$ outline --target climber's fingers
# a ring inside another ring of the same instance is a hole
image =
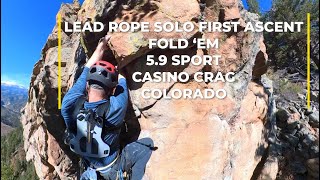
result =
[[[99,40],[99,44],[102,43],[103,43],[103,46],[106,50],[108,47],[108,43],[111,37],[111,35],[107,35],[103,37]]]
[[[106,35],[104,38],[104,40],[107,42],[105,43],[109,42],[109,41],[111,37],[111,35]]]

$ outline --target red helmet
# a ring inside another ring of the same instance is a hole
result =
[[[86,80],[93,84],[97,84],[103,87],[104,88],[115,88],[118,83],[118,73],[115,67],[110,63],[103,60],[98,60],[90,69]]]

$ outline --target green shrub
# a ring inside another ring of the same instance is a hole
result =
[[[302,87],[301,83],[293,83],[288,80],[284,78],[282,78],[275,82],[276,84],[275,84],[278,90],[278,92],[277,93],[281,94],[280,95],[288,100],[298,100],[298,93],[303,93],[303,85]]]
[[[27,162],[25,159],[25,153],[23,149],[23,137],[22,133],[23,131],[21,126],[18,127],[11,132],[5,136],[1,137],[1,180],[30,180],[34,180],[38,179],[37,175],[36,175],[34,166],[32,162]]]

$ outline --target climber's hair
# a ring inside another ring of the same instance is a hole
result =
[[[89,85],[89,89],[93,89],[100,92],[103,96],[107,96],[111,95],[112,90],[111,90],[108,88],[103,88],[102,86],[95,82],[90,82],[89,80],[88,85]]]
[[[104,88],[97,84],[91,84],[90,83],[89,88],[92,88],[98,90],[104,90]]]

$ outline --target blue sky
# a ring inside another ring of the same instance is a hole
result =
[[[10,82],[28,87],[34,64],[39,60],[41,50],[45,43],[55,24],[55,17],[60,7],[61,3],[71,3],[73,0],[54,0],[50,1],[38,0],[32,0],[28,1],[20,0],[2,0],[1,3],[1,74],[1,82]],[[271,0],[260,0],[261,9],[264,11],[271,7]]]
[[[272,0],[258,0],[260,6],[260,10],[261,12],[265,12],[269,10],[270,9],[272,4]],[[246,0],[242,0],[243,3],[246,8],[247,8]]]
[[[1,82],[9,82],[14,83],[28,87],[34,64],[40,59],[40,53],[45,43],[55,24],[55,16],[59,9],[62,2],[72,2],[72,0],[65,1],[57,0],[48,1],[38,0],[32,0],[28,1],[20,0],[2,0],[1,3],[1,74]]]

